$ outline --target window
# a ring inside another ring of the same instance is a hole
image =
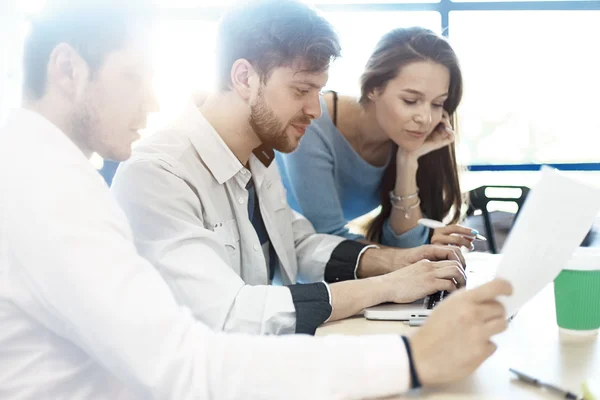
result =
[[[217,21],[173,20],[168,19],[163,21],[157,25],[153,38],[154,46],[154,63],[155,71],[154,86],[161,108],[161,112],[150,116],[148,127],[152,130],[161,127],[182,112],[192,95],[196,91],[206,92],[215,88],[215,49]]]
[[[595,116],[600,103],[596,95],[600,88],[600,61],[594,57],[597,33],[594,28],[600,23],[600,1],[561,0],[304,0],[321,8],[340,34],[343,56],[332,65],[328,87],[347,94],[359,94],[359,78],[367,59],[379,38],[387,31],[400,26],[422,25],[437,32],[448,32],[461,61],[465,78],[464,102],[459,109],[460,125],[459,155],[466,164],[592,163],[598,161],[596,137],[600,134],[600,123]],[[164,13],[153,38],[155,54],[155,87],[163,111],[150,119],[150,129],[158,128],[181,112],[193,92],[211,90],[215,83],[214,41],[217,19],[224,8],[233,4],[235,0],[157,0]],[[19,103],[21,74],[19,69],[21,40],[12,40],[23,32],[19,12],[35,13],[47,0],[0,1],[0,123],[9,108]]]
[[[378,41],[384,34],[395,28],[413,26],[423,26],[439,33],[441,32],[441,18],[439,12],[413,12],[409,11],[401,12],[387,12],[368,11],[364,12],[325,12],[324,14],[334,26],[339,34],[342,47],[342,57],[334,63],[330,69],[328,87],[346,94],[359,95],[359,79],[367,60]]]
[[[600,11],[458,11],[450,13],[450,38],[460,58],[465,78],[465,94],[459,112],[461,143],[461,158],[469,164],[505,164],[597,162],[599,158],[597,138],[600,134],[600,121],[597,117],[600,106],[600,61],[596,56],[597,38],[596,28],[600,23]]]

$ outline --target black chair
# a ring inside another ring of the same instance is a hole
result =
[[[494,231],[494,225],[492,220],[492,216],[487,207],[490,202],[512,202],[517,204],[517,213],[513,216],[512,214],[508,214],[511,220],[507,228],[507,232],[514,223],[523,204],[530,190],[529,187],[521,186],[485,185],[472,190],[468,193],[469,201],[469,207],[467,211],[467,216],[472,217],[476,210],[480,210],[483,218],[488,248],[491,253],[497,254],[499,250]],[[491,197],[486,194],[486,189],[514,189],[507,191],[507,196],[497,196]],[[517,188],[519,195],[513,195]]]

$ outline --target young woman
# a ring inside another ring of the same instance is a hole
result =
[[[368,61],[361,79],[361,95],[359,101],[330,92],[321,99],[323,115],[313,122],[296,151],[287,155],[278,154],[278,162],[291,206],[306,216],[319,232],[339,235],[354,239],[362,237],[351,233],[346,227],[348,222],[381,206],[381,212],[369,223],[365,239],[394,247],[415,247],[426,243],[465,246],[471,249],[476,231],[455,224],[459,218],[462,201],[454,147],[455,134],[451,122],[462,97],[462,75],[455,52],[444,38],[423,27],[395,29],[382,37]],[[418,225],[418,219],[425,218],[449,221],[452,225],[434,230]]]

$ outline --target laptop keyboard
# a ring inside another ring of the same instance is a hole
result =
[[[451,293],[447,292],[449,291],[439,291],[437,292],[432,294],[428,296],[425,300],[425,307],[428,309],[432,309],[440,302]]]

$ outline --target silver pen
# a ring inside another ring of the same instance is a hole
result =
[[[429,228],[434,229],[441,228],[447,226],[445,223],[436,220],[424,218],[422,218],[418,220],[418,224]],[[475,236],[475,240],[486,241],[487,241],[487,238],[480,234],[476,231],[474,231],[473,236]]]
[[[549,391],[558,395],[565,399],[579,400],[583,400],[583,397],[571,392],[562,389],[555,386],[551,384],[545,383],[537,379],[516,370],[509,367],[509,371],[515,374],[519,380],[528,384],[538,387],[544,388]]]

